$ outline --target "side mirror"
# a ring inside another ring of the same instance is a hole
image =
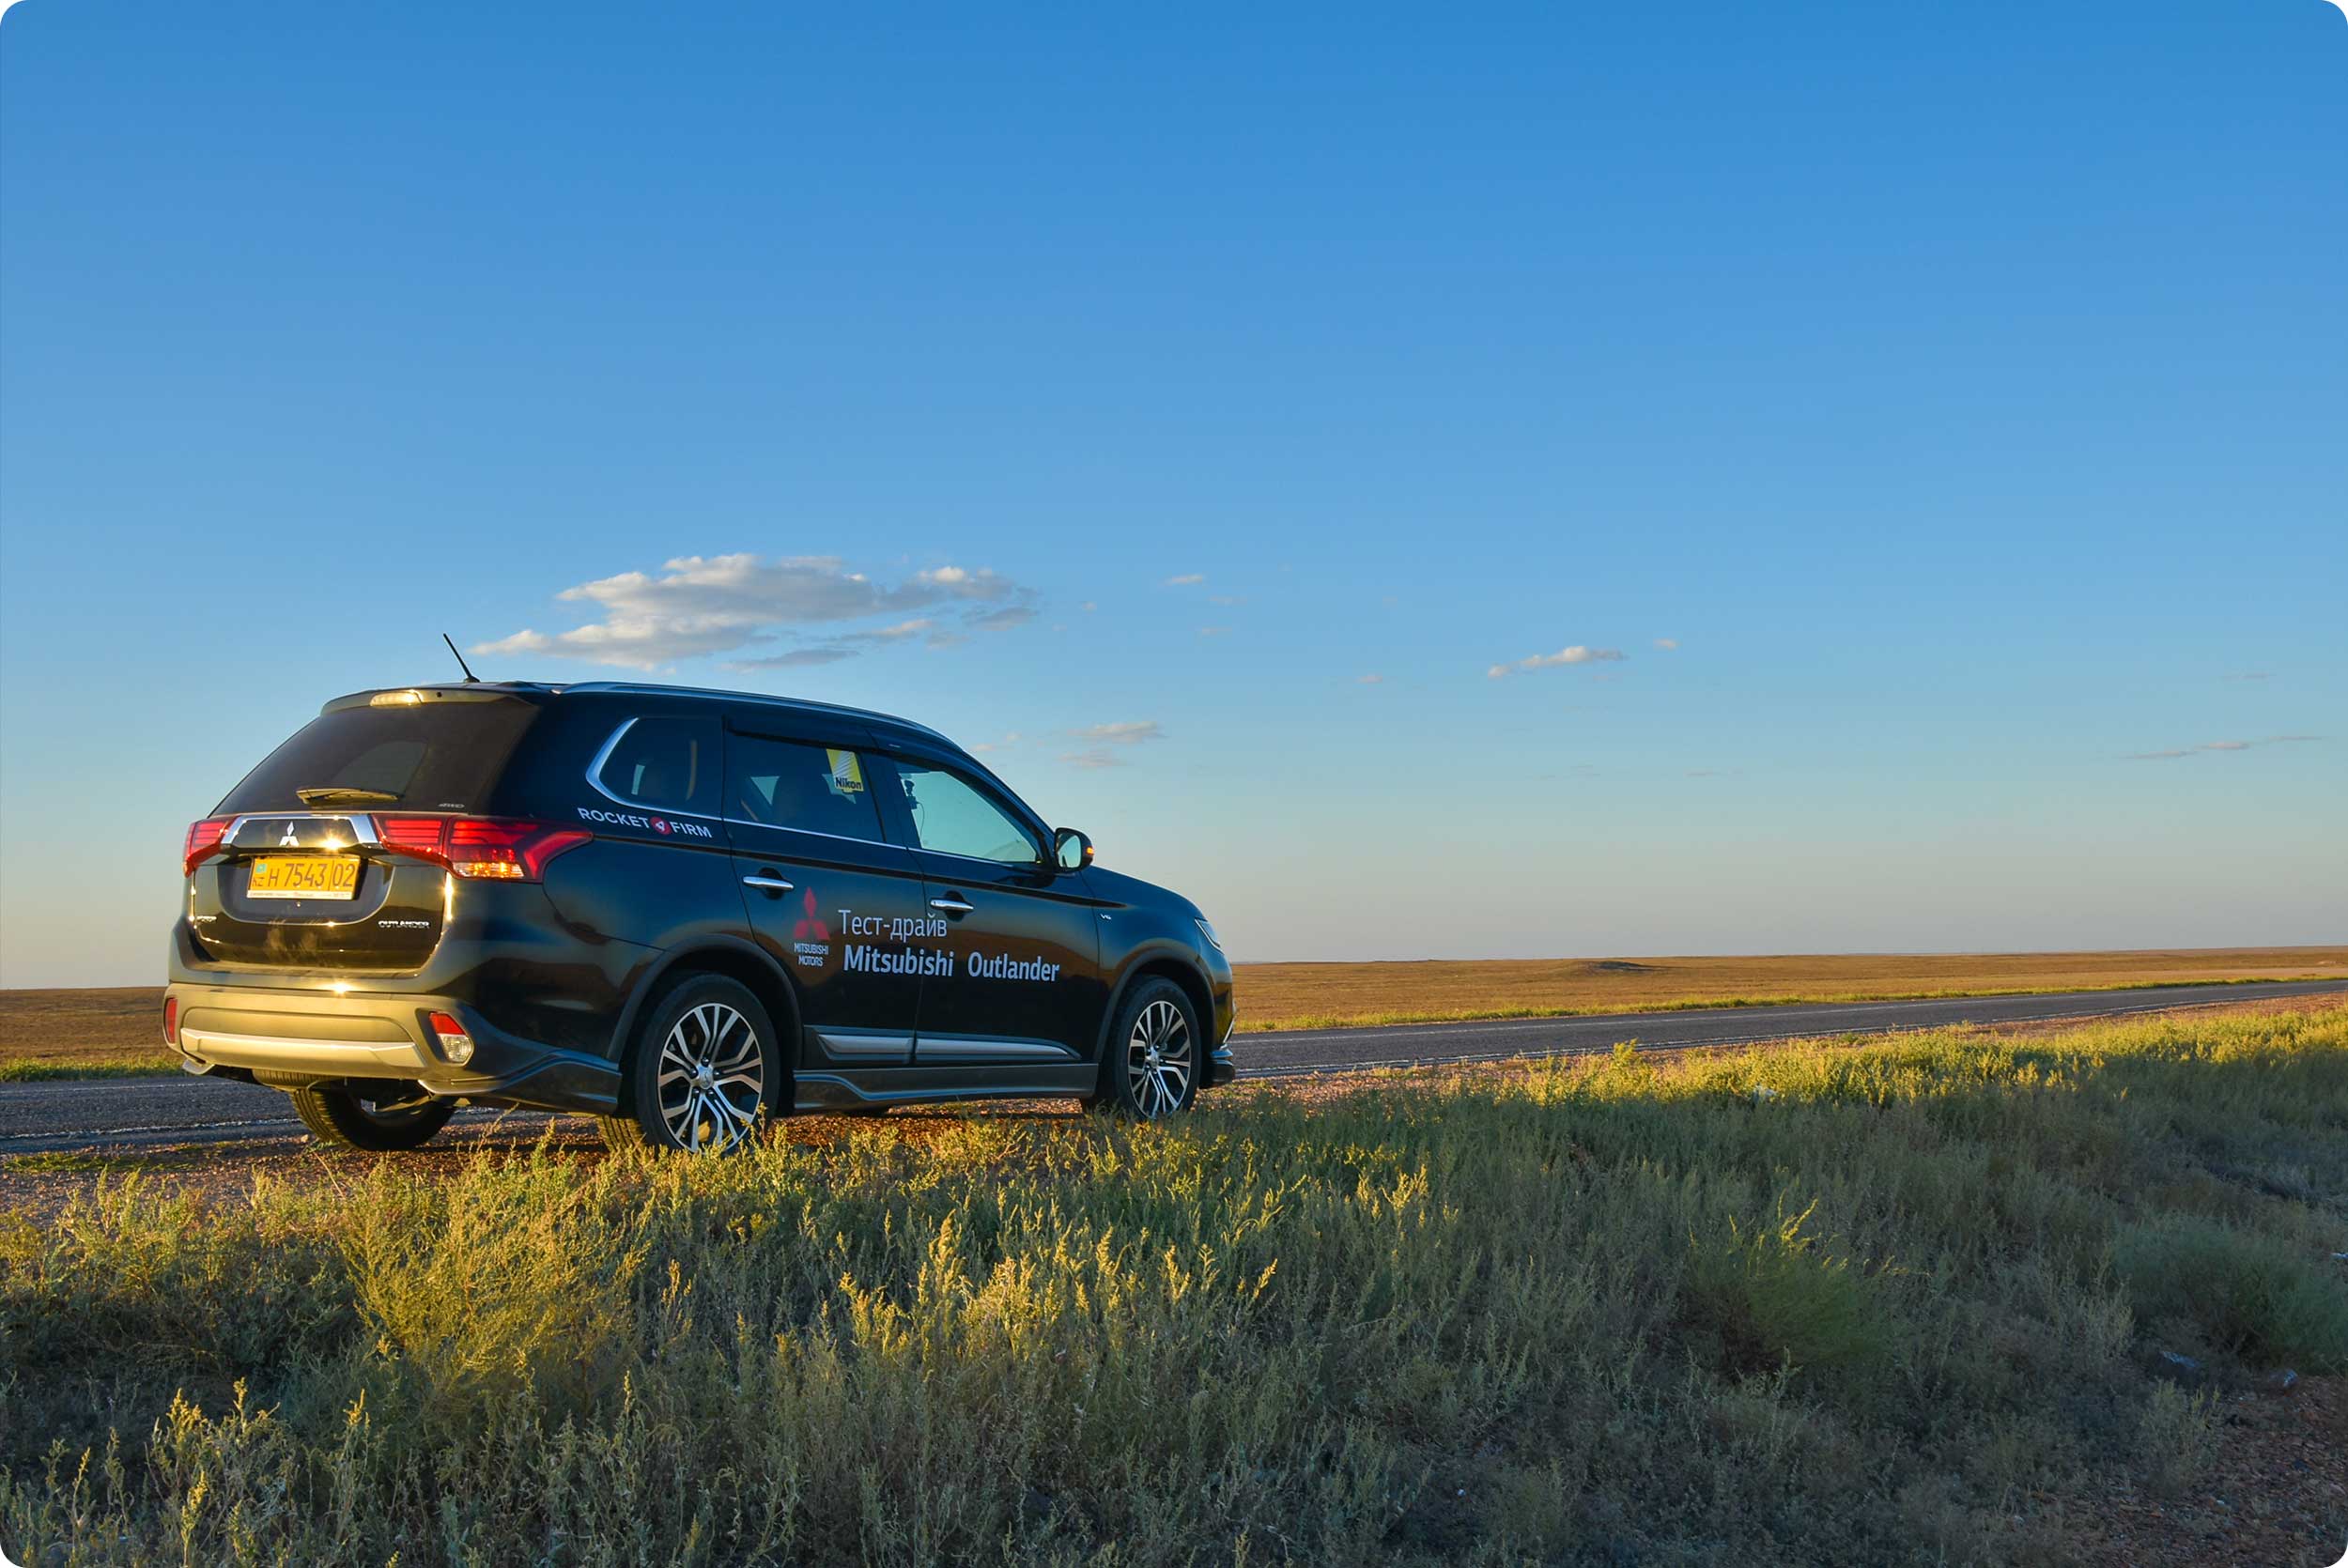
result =
[[[1076,870],[1091,864],[1094,857],[1094,848],[1088,836],[1078,830],[1063,827],[1054,831],[1053,854],[1055,862],[1062,870]]]

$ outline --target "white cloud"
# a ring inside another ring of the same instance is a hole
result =
[[[791,651],[781,654],[728,663],[726,668],[736,670],[812,667],[838,662],[856,656],[856,650],[842,647],[813,646]]]
[[[1058,759],[1062,763],[1088,770],[1108,768],[1121,765],[1120,759],[1104,749],[1096,747],[1083,752],[1064,753]]]
[[[1206,581],[1205,574],[1192,573],[1170,576],[1163,580],[1163,586],[1175,587],[1199,585]]]
[[[1085,613],[1094,613],[1097,609],[1097,601],[1087,600],[1080,607]]]
[[[1246,601],[1244,595],[1220,594],[1209,595],[1209,602],[1218,607],[1230,607],[1244,605]]]
[[[917,618],[889,626],[854,635],[857,640],[882,643],[904,639],[933,630],[935,623],[931,618]]]
[[[1371,685],[1383,684],[1385,678],[1381,674],[1375,673],[1367,673],[1357,678],[1357,684]]]
[[[1217,624],[1200,626],[1197,630],[1197,635],[1201,637],[1216,637],[1228,634],[1232,628],[1228,625]]]
[[[1071,737],[1082,741],[1118,745],[1134,745],[1165,737],[1159,721],[1120,721],[1100,724],[1070,730]]]
[[[2238,752],[2267,746],[2317,742],[2325,737],[2306,734],[2286,734],[2265,737],[2256,740],[2226,740],[2207,742],[2188,746],[2129,754],[2123,760],[2175,760],[2202,754]]]
[[[1024,738],[1018,730],[1007,733],[996,742],[975,744],[969,747],[972,752],[981,754],[1006,749],[1019,745]]]
[[[1493,664],[1487,671],[1488,678],[1498,679],[1518,672],[1593,662],[1612,662],[1623,660],[1626,656],[1621,651],[1613,649],[1595,649],[1580,645],[1571,645],[1552,653],[1531,655],[1509,664]]]
[[[594,606],[601,618],[569,631],[548,634],[531,629],[471,647],[481,654],[539,653],[648,670],[682,659],[771,644],[781,628],[845,623],[956,604],[963,605],[965,625],[989,629],[1017,624],[1033,615],[1034,592],[992,571],[950,565],[924,570],[892,586],[849,569],[835,557],[790,557],[768,561],[746,553],[672,558],[657,575],[626,572],[562,590],[557,599]],[[860,645],[878,645],[919,636],[935,647],[959,638],[921,616],[874,629],[831,635],[821,649],[801,649],[744,663],[749,669],[832,662]]]
[[[1653,646],[1659,650],[1665,651],[1676,651],[1679,646],[1677,639],[1673,638],[1659,638],[1654,639]]]
[[[1034,620],[1040,612],[1030,604],[1019,603],[990,609],[966,611],[964,618],[965,624],[975,629],[1007,629]]]

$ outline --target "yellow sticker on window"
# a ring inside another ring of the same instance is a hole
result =
[[[855,752],[827,748],[826,753],[831,771],[830,779],[835,792],[845,795],[862,792],[866,787],[860,768],[860,760]]]

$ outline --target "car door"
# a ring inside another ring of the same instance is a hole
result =
[[[914,934],[929,924],[920,871],[910,852],[885,839],[862,733],[845,726],[782,729],[791,719],[741,716],[728,722],[724,814],[755,937],[794,978],[801,1005],[803,1031],[796,1066],[811,1068],[903,1068],[910,1062],[925,968],[939,961]]]
[[[891,746],[886,761],[892,776],[881,793],[892,838],[911,845],[924,879],[928,907],[953,951],[950,969],[925,976],[915,1061],[924,1067],[1041,1064],[1089,1059],[1097,1046],[1106,988],[1099,965],[1099,903],[1088,893],[1081,871],[1063,870],[1047,859],[1048,838],[1036,822],[976,772],[944,757]]]

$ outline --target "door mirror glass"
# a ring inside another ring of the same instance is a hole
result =
[[[1064,827],[1056,830],[1054,837],[1054,859],[1062,869],[1072,870],[1080,869],[1091,863],[1094,856],[1093,846],[1088,836],[1079,831]]]

